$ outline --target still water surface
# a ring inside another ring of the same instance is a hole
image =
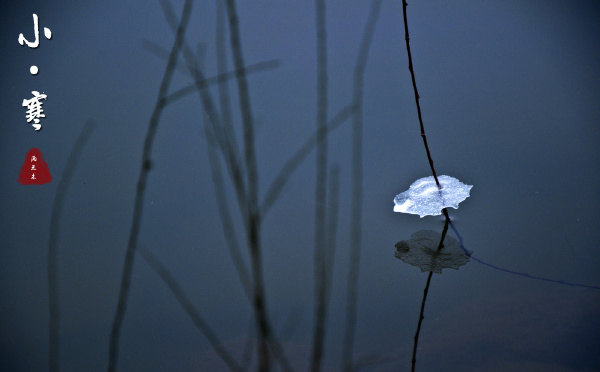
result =
[[[45,371],[48,364],[48,304],[47,255],[52,201],[73,144],[88,118],[98,123],[81,155],[64,201],[59,232],[60,364],[63,371],[101,371],[107,369],[109,337],[116,308],[144,140],[166,62],[147,48],[147,39],[169,53],[174,38],[158,3],[66,3],[61,9],[36,1],[23,5],[3,5],[2,60],[1,192],[0,309],[0,369],[8,371]],[[470,197],[450,212],[455,227],[474,257],[500,268],[569,283],[600,286],[597,225],[600,99],[600,10],[594,1],[497,2],[434,1],[409,4],[409,19],[413,59],[429,143],[438,174],[447,174],[473,186]],[[393,197],[430,172],[420,136],[404,43],[401,2],[383,2],[364,75],[363,130],[363,212],[354,360],[365,371],[410,371],[413,342],[428,274],[395,258],[395,244],[422,230],[443,231],[443,220],[393,212]],[[472,260],[458,270],[447,269],[431,278],[416,363],[418,371],[594,371],[600,369],[600,290],[512,275]],[[256,343],[252,311],[227,248],[207,155],[208,141],[202,125],[208,121],[194,93],[164,108],[155,138],[138,243],[164,265],[237,362],[256,366],[256,351],[243,358],[248,339]],[[255,124],[259,195],[262,199],[283,165],[315,130],[316,104],[315,12],[313,3],[240,2],[238,6],[245,63],[250,64],[277,59],[280,65],[248,76]],[[312,347],[314,302],[315,155],[313,151],[293,174],[261,225],[265,290],[270,324],[294,370],[308,370]],[[119,371],[220,371],[228,368],[174,297],[173,292],[140,255],[136,256],[119,347]],[[344,337],[352,197],[352,120],[347,120],[328,136],[328,165],[340,165],[338,228],[322,370],[340,370]],[[327,3],[328,117],[332,117],[352,100],[353,67],[369,10],[368,2]],[[204,45],[206,76],[216,75],[214,2],[196,2],[186,38],[193,47]],[[43,152],[55,181],[41,186],[22,186],[16,181],[27,150],[36,147]],[[45,129],[36,134],[26,122],[21,102],[33,89],[47,92]],[[246,265],[249,257],[234,189],[224,167],[224,189]],[[41,26],[52,29],[53,40],[42,39],[36,51],[17,44],[18,33],[32,34],[32,13],[38,13]],[[240,147],[242,135],[236,85],[230,82],[233,119]],[[169,92],[188,86],[192,77],[176,69]],[[28,68],[35,63],[41,71],[34,78]],[[174,10],[180,16],[183,2],[175,1]],[[227,70],[233,69],[229,48]]]

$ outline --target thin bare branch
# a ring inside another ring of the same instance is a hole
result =
[[[362,137],[363,125],[362,121],[363,111],[364,73],[367,64],[368,56],[381,6],[381,0],[373,0],[371,5],[358,53],[354,71],[353,101],[356,109],[353,114],[352,147],[352,201],[350,224],[350,254],[347,287],[346,306],[346,320],[344,342],[342,353],[342,368],[349,372],[352,368],[352,360],[356,323],[357,292],[359,275],[362,234],[362,202],[363,198],[362,179],[363,175],[362,168]]]
[[[288,160],[271,183],[260,206],[261,215],[263,220],[269,210],[277,200],[290,177],[299,166],[316,146],[318,134],[316,130],[304,143]],[[349,104],[336,113],[334,117],[330,119],[326,127],[327,134],[336,129],[348,119],[352,114],[354,110],[354,104]]]
[[[212,130],[226,163],[228,171],[233,183],[240,210],[243,216],[246,216],[247,203],[246,186],[244,182],[243,171],[240,165],[240,157],[234,142],[227,138],[222,128],[220,116],[208,89],[207,81],[202,71],[197,64],[192,50],[186,42],[182,47],[182,52],[189,70],[197,84],[195,88],[199,95],[206,114],[212,126]],[[174,12],[170,3],[166,0],[161,0],[160,2],[167,21],[174,33],[176,29],[173,16]],[[248,230],[246,219],[244,217],[245,226]]]
[[[328,100],[327,49],[326,14],[325,0],[315,0],[315,13],[317,56],[317,109],[316,120],[317,132],[315,198],[314,277],[315,313],[314,317],[313,346],[310,365],[311,371],[320,371],[323,354],[323,334],[321,320],[322,315],[319,303],[325,284],[321,275],[326,269],[325,265],[326,245],[326,215],[327,187],[327,168],[328,164],[327,153],[328,149],[327,128]]]
[[[330,178],[328,194],[330,196],[328,199],[327,234],[326,269],[325,294],[325,303],[328,304],[330,300],[333,277],[334,264],[337,240],[336,239],[337,233],[339,205],[340,170],[339,164],[334,164],[330,169]]]
[[[258,173],[255,148],[254,127],[249,90],[246,75],[243,69],[244,62],[239,27],[239,20],[234,0],[226,0],[226,7],[229,20],[229,35],[238,86],[239,101],[243,125],[243,131],[244,155],[246,163],[246,171],[248,191],[246,200],[247,204],[246,215],[247,227],[247,238],[250,249],[254,295],[254,305],[256,321],[258,332],[258,349],[259,371],[266,371],[270,369],[269,345],[271,341],[271,327],[269,323],[267,313],[266,294],[264,289],[261,250],[261,235],[260,228],[261,224],[258,201]]]
[[[408,27],[407,20],[407,4],[406,0],[403,0],[403,15],[405,36],[405,40],[407,51],[409,65],[408,66],[411,76],[413,87],[419,122],[420,126],[421,134],[426,151],[431,170],[433,174],[436,183],[439,189],[442,188],[438,180],[434,165],[427,142],[419,101],[420,97],[417,87],[416,82],[415,75],[413,67],[411,51],[410,46],[410,40]],[[447,212],[444,212],[445,216],[447,216]]]
[[[75,171],[83,149],[92,132],[95,128],[96,124],[93,120],[88,120],[76,141],[71,151],[55,194],[50,222],[48,249],[47,269],[49,302],[49,348],[48,361],[49,371],[56,372],[60,371],[60,303],[58,275],[58,255],[60,224],[60,220],[64,203],[70,182]]]
[[[207,148],[208,156],[211,167],[211,171],[218,208],[218,212],[220,217],[224,235],[234,264],[245,293],[250,303],[252,303],[252,279],[249,273],[245,262],[244,261],[236,234],[228,203],[228,198],[225,192],[224,182],[221,170],[221,166],[216,149],[217,145],[213,134],[208,125],[204,125],[206,139],[208,144]]]
[[[138,238],[143,210],[143,203],[147,179],[151,168],[151,155],[153,142],[164,105],[164,98],[168,90],[178,58],[179,53],[189,21],[191,12],[192,0],[186,0],[183,9],[181,20],[159,90],[157,100],[150,121],[143,148],[141,169],[137,185],[133,216],[128,245],[126,252],[121,282],[120,292],[116,311],[110,336],[109,351],[108,372],[116,371],[118,360],[118,347],[120,332],[126,309]]]
[[[215,37],[217,68],[219,103],[222,119],[223,132],[234,148],[239,148],[233,127],[232,111],[229,96],[230,95],[228,82],[230,77],[235,77],[238,71],[226,76],[227,65],[226,42],[226,11],[223,0],[216,0],[216,24]],[[245,74],[250,73],[251,66],[245,67]],[[278,61],[274,61],[274,65],[278,66]]]
[[[165,98],[165,105],[168,105],[190,94],[194,93],[199,89],[203,89],[206,87],[217,84],[221,81],[235,78],[237,70],[221,73],[213,77],[207,78],[202,81],[197,80],[195,84],[191,84],[174,92]],[[243,69],[246,74],[252,74],[273,69],[281,66],[281,60],[275,59],[248,65],[248,66]]]
[[[157,57],[166,61],[168,60],[169,56],[169,51],[163,48],[155,42],[145,38],[142,38],[140,41],[141,46],[148,51],[153,54]],[[191,75],[184,64],[181,62],[177,62],[176,68],[178,71],[187,75]]]
[[[230,370],[235,371],[241,371],[243,370],[227,350],[207,321],[203,318],[198,310],[187,296],[183,290],[169,270],[165,267],[146,249],[140,248],[138,252],[155,272],[159,275],[184,310],[192,320],[196,326],[205,336],[219,357],[226,363]]]
[[[331,166],[330,173],[330,177],[328,195],[327,232],[325,250],[321,261],[316,264],[320,271],[319,273],[318,285],[316,285],[317,297],[315,304],[315,326],[313,344],[313,353],[317,353],[320,361],[325,353],[325,339],[327,327],[327,315],[330,298],[334,265],[338,211],[339,185],[339,175],[340,169],[338,164]],[[311,370],[320,369],[320,364],[313,366]]]

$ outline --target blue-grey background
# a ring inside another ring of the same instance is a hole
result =
[[[46,261],[52,200],[72,146],[88,118],[99,123],[83,153],[66,198],[61,221],[59,255],[61,327],[61,366],[64,371],[105,371],[108,358],[108,338],[115,310],[132,214],[143,141],[166,62],[144,49],[140,40],[148,39],[170,51],[173,36],[156,1],[64,1],[25,1],[2,6],[0,29],[0,165],[0,369],[8,371],[42,371],[47,369],[48,307]],[[484,261],[519,272],[576,283],[600,286],[598,243],[600,106],[600,8],[596,1],[431,1],[411,1],[408,8],[412,50],[426,131],[438,174],[448,174],[474,186],[470,197],[451,213],[468,249]],[[414,335],[427,274],[394,258],[394,244],[421,229],[442,230],[440,218],[392,213],[393,197],[430,173],[418,125],[404,42],[401,1],[384,1],[365,73],[364,110],[364,188],[363,231],[355,360],[374,354],[380,360],[365,371],[409,370]],[[417,366],[420,371],[594,371],[600,369],[600,291],[527,279],[471,262],[460,269],[433,276],[420,337]],[[155,141],[139,242],[167,266],[233,354],[239,358],[251,323],[251,311],[227,251],[217,211],[197,94],[165,108]],[[316,128],[316,55],[313,1],[238,1],[243,48],[246,64],[281,58],[281,67],[248,77],[255,120],[261,196],[286,160]],[[290,323],[297,327],[283,345],[295,367],[306,370],[311,345],[313,300],[313,258],[315,158],[313,153],[292,177],[284,193],[263,223],[264,261],[269,313],[277,333]],[[135,264],[129,304],[122,330],[119,371],[201,371],[226,369],[155,272],[138,256]],[[329,161],[341,165],[340,214],[332,300],[328,324],[325,369],[338,371],[343,334],[351,197],[351,126],[349,121],[329,136]],[[352,72],[369,7],[368,1],[328,1],[327,6],[327,37],[329,72],[329,117],[352,100]],[[196,1],[186,40],[206,44],[206,75],[215,75],[215,1]],[[42,151],[55,180],[43,186],[23,186],[16,181],[27,151],[34,146]],[[44,128],[39,134],[27,123],[21,102],[34,90],[46,92]],[[19,32],[32,39],[32,12],[54,33],[51,41],[42,37],[36,50],[17,44]],[[191,78],[176,71],[170,91],[187,85]],[[32,63],[41,69],[37,77],[28,72]],[[236,215],[239,239],[243,238],[241,219]],[[173,2],[179,16],[183,1]]]

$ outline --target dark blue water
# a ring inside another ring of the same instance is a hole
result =
[[[35,2],[3,7],[1,40],[2,93],[0,216],[0,369],[10,371],[43,371],[48,369],[48,299],[47,259],[52,203],[72,147],[87,120],[94,119],[98,125],[83,149],[65,197],[60,222],[57,259],[60,306],[60,364],[63,371],[107,370],[110,332],[117,305],[145,137],[167,61],[142,46],[145,38],[169,52],[174,39],[158,2],[89,4],[70,1],[61,5]],[[594,1],[494,2],[433,2],[408,5],[412,54],[428,141],[438,174],[447,174],[473,186],[470,197],[449,212],[466,248],[479,260],[507,270],[569,283],[600,286],[597,230],[600,99],[599,8]],[[417,179],[431,175],[420,134],[404,42],[401,2],[383,2],[364,75],[363,130],[363,212],[354,361],[368,371],[410,370],[413,343],[427,274],[395,258],[395,243],[420,230],[443,231],[441,218],[392,213],[393,198]],[[591,371],[599,369],[600,290],[538,280],[501,271],[472,260],[457,271],[448,268],[431,279],[417,355],[418,371]],[[248,338],[256,346],[253,313],[228,250],[218,210],[203,124],[208,120],[195,93],[168,105],[162,113],[152,151],[138,242],[167,269],[237,362],[242,361]],[[260,199],[287,161],[316,129],[316,39],[314,3],[238,3],[242,47],[246,64],[279,59],[280,65],[248,75],[255,130]],[[308,370],[313,342],[314,280],[315,151],[294,172],[261,225],[263,269],[269,322],[294,370]],[[118,371],[207,371],[228,369],[156,272],[136,254],[127,309],[121,330]],[[339,370],[344,339],[352,198],[352,123],[348,119],[328,136],[328,165],[340,165],[339,214],[323,370]],[[366,2],[327,3],[328,118],[332,117],[352,101],[353,69],[369,8]],[[215,4],[199,1],[194,6],[186,39],[195,51],[198,43],[205,46],[205,75],[216,75]],[[29,148],[40,148],[55,180],[44,186],[23,186],[16,181]],[[26,121],[22,101],[34,90],[45,92],[43,130],[37,133]],[[230,212],[246,265],[250,259],[234,188],[222,161]],[[17,44],[18,34],[33,37],[32,13],[54,34],[34,50]],[[229,82],[237,144],[242,151],[242,124],[235,81]],[[191,84],[190,76],[176,69],[169,92]],[[28,72],[33,63],[40,68],[37,77]],[[252,348],[250,366],[256,367],[256,352]],[[172,4],[180,17],[183,2]],[[233,66],[228,47],[228,71]],[[218,103],[215,87],[209,91]]]

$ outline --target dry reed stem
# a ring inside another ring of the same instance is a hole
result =
[[[163,108],[164,102],[177,61],[178,56],[190,18],[192,0],[186,0],[184,5],[181,19],[176,36],[159,90],[157,100],[150,121],[143,148],[141,169],[137,185],[132,222],[128,245],[126,252],[117,307],[110,336],[109,349],[108,372],[116,371],[118,360],[118,347],[121,328],[126,310],[137,244],[143,211],[143,202],[147,180],[151,167],[151,154],[153,142]]]

